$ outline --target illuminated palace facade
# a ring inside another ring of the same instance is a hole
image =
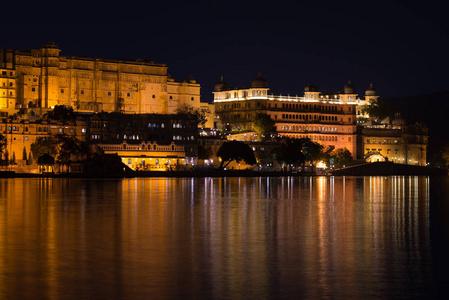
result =
[[[295,138],[308,138],[325,146],[336,148],[346,148],[356,157],[363,156],[362,149],[357,142],[357,117],[362,115],[360,111],[362,106],[377,99],[377,93],[367,93],[365,99],[358,98],[354,88],[349,82],[344,88],[344,92],[334,93],[321,93],[317,87],[313,85],[306,86],[303,97],[269,95],[267,81],[260,76],[251,81],[250,87],[240,88],[231,88],[223,79],[215,85],[214,94],[215,109],[219,126],[235,131],[241,130],[249,132],[253,131],[253,126],[256,115],[262,113],[268,114],[275,123],[275,128],[280,135]],[[254,135],[246,134],[248,140],[254,139]]]
[[[428,128],[421,125],[408,125],[401,119],[391,120],[387,119],[378,124],[361,111],[363,106],[377,101],[379,97],[377,92],[371,84],[367,89],[363,98],[358,96],[354,87],[350,82],[344,86],[343,91],[334,93],[323,93],[314,85],[306,86],[302,97],[295,96],[269,95],[267,81],[259,75],[256,79],[252,80],[249,87],[239,88],[231,88],[222,78],[214,87],[214,99],[216,118],[219,127],[235,132],[243,133],[231,135],[231,138],[250,141],[257,139],[253,126],[257,114],[262,113],[268,114],[275,123],[275,128],[279,135],[295,138],[308,138],[325,146],[337,149],[346,148],[351,152],[354,159],[363,160],[370,162],[381,161],[392,161],[398,163],[418,165],[426,165],[426,157],[428,138]]]
[[[411,125],[407,124],[403,119],[399,118],[394,119],[386,118],[380,122],[376,122],[371,120],[363,124],[361,132],[365,160],[369,162],[383,161],[387,160],[397,163],[423,166],[427,165],[428,128],[424,124],[418,123]]]
[[[20,108],[37,109],[43,112],[57,105],[64,105],[73,107],[76,111],[140,113],[157,113],[161,114],[174,113],[180,104],[186,104],[196,107],[200,107],[200,86],[193,78],[189,78],[182,82],[176,82],[167,72],[167,65],[155,63],[149,60],[108,60],[93,58],[71,57],[59,55],[61,51],[55,43],[51,42],[38,49],[23,51],[4,49],[0,51],[0,112],[2,117],[16,113]]]

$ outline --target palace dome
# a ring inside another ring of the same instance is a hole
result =
[[[267,82],[263,77],[262,79],[260,72],[258,76],[258,77],[252,80],[251,83],[251,88],[266,88],[268,87]]]
[[[305,87],[304,91],[307,92],[319,92],[319,88],[315,85],[313,84],[309,84],[309,85]]]
[[[218,92],[228,90],[229,88],[228,84],[227,83],[223,81],[223,77],[222,75],[220,81],[215,84],[214,88],[214,92]]]
[[[365,96],[378,96],[377,90],[374,88],[373,87],[371,83],[370,86],[367,90],[366,89]]]
[[[356,92],[356,91],[355,87],[351,84],[350,80],[344,87],[344,94],[355,94]]]

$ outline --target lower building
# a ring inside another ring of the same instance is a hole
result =
[[[364,158],[367,162],[388,161],[403,164],[425,166],[427,163],[428,128],[424,125],[419,123],[414,125],[407,125],[403,119],[398,118],[391,121],[388,118],[379,123],[369,121],[363,125],[362,134],[362,139],[364,151]]]
[[[173,142],[168,145],[160,145],[155,142],[145,142],[143,141],[137,144],[133,143],[129,144],[125,141],[119,144],[105,144],[101,143],[97,145],[104,150],[104,154],[117,154],[121,159],[123,164],[134,170],[143,171],[157,171],[180,170],[185,170],[196,163],[196,159],[186,157],[185,148],[184,146],[177,145]]]
[[[175,114],[134,114],[112,113],[90,113],[86,114],[79,114],[76,119],[66,122],[51,120],[47,121],[15,120],[10,118],[0,119],[0,134],[6,138],[6,146],[1,155],[0,159],[14,164],[8,168],[19,169],[15,164],[24,165],[28,159],[31,152],[31,145],[40,139],[59,134],[64,134],[93,145],[99,145],[108,154],[118,154],[126,165],[134,169],[169,169],[174,166],[179,169],[181,165],[193,165],[197,163],[198,133],[197,120],[194,116]]]
[[[78,122],[64,122],[64,123],[56,121],[36,121],[8,119],[0,119],[0,134],[4,136],[6,140],[6,146],[1,155],[0,159],[4,160],[7,159],[11,161],[14,157],[16,161],[26,160],[31,152],[31,145],[40,138],[44,138],[51,135],[64,134],[75,137],[83,141],[85,140],[86,125],[82,120],[78,120]]]

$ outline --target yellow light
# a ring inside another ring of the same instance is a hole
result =
[[[321,161],[317,163],[317,168],[326,168],[326,164],[322,161]]]

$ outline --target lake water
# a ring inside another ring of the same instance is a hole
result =
[[[148,178],[109,180],[77,179],[0,179],[0,299],[325,299],[440,298],[449,287],[449,178],[395,176],[391,177],[285,177],[265,178]]]

